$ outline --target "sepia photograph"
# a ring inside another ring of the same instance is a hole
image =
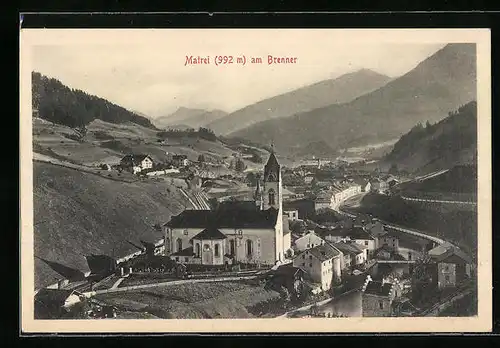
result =
[[[491,158],[490,35],[488,30],[470,29],[359,30],[341,29],[65,30],[21,29],[21,257],[22,329],[37,332],[126,332],[309,331],[313,332],[416,331],[426,332],[487,331],[491,329]]]

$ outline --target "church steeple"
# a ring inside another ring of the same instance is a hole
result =
[[[267,182],[276,182],[279,180],[280,176],[280,166],[274,153],[274,151],[272,151],[266,164],[264,168],[264,180]]]
[[[262,209],[267,210],[271,208],[276,210],[278,213],[275,228],[275,250],[276,260],[283,261],[284,257],[285,246],[283,232],[283,220],[282,197],[282,186],[281,167],[274,152],[274,146],[272,146],[269,158],[264,168],[262,203]],[[288,241],[286,244],[288,249],[290,244]]]

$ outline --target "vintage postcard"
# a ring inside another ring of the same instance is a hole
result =
[[[20,39],[21,218],[22,330],[27,333],[188,332],[487,332],[491,330],[492,299],[491,228],[491,159],[490,32],[483,29],[286,29],[216,29],[100,30],[22,29]]]

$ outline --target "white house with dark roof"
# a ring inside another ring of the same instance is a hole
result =
[[[141,154],[138,155],[134,154],[130,154],[123,157],[120,162],[121,167],[134,173],[135,174],[140,172],[143,170],[152,168],[154,163],[152,159],[149,155]]]
[[[263,187],[252,206],[236,204],[215,210],[186,210],[177,216],[173,216],[169,222],[165,224],[165,254],[175,256],[176,253],[186,253],[185,249],[193,248],[191,252],[194,256],[191,262],[196,263],[209,262],[209,264],[221,264],[220,257],[215,257],[215,249],[217,244],[222,249],[218,255],[228,255],[222,262],[228,264],[237,262],[254,264],[271,265],[285,261],[285,254],[291,247],[291,235],[288,229],[283,229],[283,218],[281,168],[273,152],[264,168]],[[217,242],[212,238],[206,244],[203,238],[208,237],[202,232],[208,229],[214,235],[223,235],[227,237]],[[208,245],[211,257],[203,259],[204,244]],[[202,253],[199,257],[197,253],[196,245],[200,241]],[[214,232],[216,229],[220,234]]]
[[[457,247],[445,243],[427,252],[431,259],[436,264],[437,276],[437,284],[438,288],[453,287],[471,276],[471,269],[472,261],[470,257]]]
[[[305,250],[299,253],[293,260],[293,266],[303,269],[315,283],[318,283],[323,291],[327,291],[331,288],[333,281],[341,281],[341,252],[330,244],[327,242],[309,249]]]
[[[400,283],[397,281],[385,281],[387,280],[378,281],[372,280],[369,275],[362,289],[362,313],[363,317],[387,317],[392,315],[393,311],[393,302],[402,296],[402,289]]]
[[[367,252],[368,248],[364,246],[357,243],[351,242],[338,242],[333,245],[342,252],[343,256],[341,265],[342,269],[353,267],[359,265],[363,265],[367,260],[368,256]]]
[[[316,247],[316,246],[324,244],[326,242],[322,238],[315,234],[314,231],[311,231],[294,241],[294,249],[296,253],[299,252]]]

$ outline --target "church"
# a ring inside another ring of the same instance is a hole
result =
[[[287,223],[287,218],[283,215],[282,196],[282,184],[281,167],[272,151],[264,169],[262,186],[258,183],[254,196],[254,201],[228,202],[222,204],[215,210],[186,210],[174,217],[165,225],[165,255],[178,262],[186,264],[217,265],[228,265],[238,263],[264,265],[274,265],[284,261],[286,252],[291,248],[291,234],[283,222]]]

